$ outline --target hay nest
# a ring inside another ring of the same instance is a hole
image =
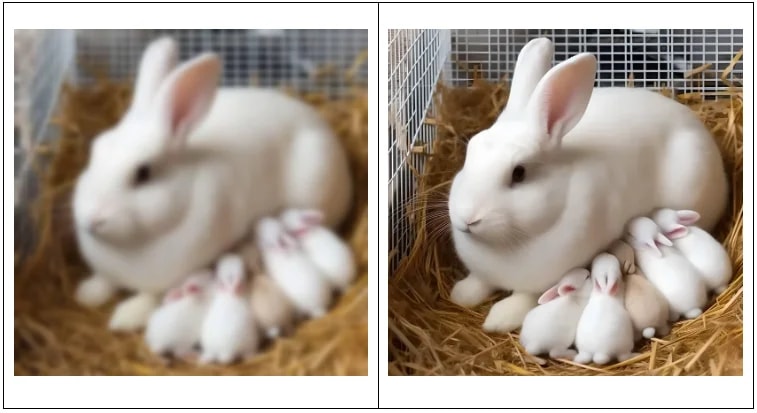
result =
[[[15,375],[367,375],[368,338],[367,303],[368,238],[367,193],[367,132],[368,98],[365,86],[355,86],[343,98],[331,99],[315,94],[300,96],[316,107],[330,123],[347,148],[355,183],[353,210],[340,232],[353,248],[357,259],[359,275],[354,284],[338,300],[326,316],[300,324],[293,335],[270,343],[258,356],[247,362],[229,366],[200,366],[183,363],[165,365],[145,347],[141,334],[115,334],[107,330],[107,321],[115,303],[98,310],[85,309],[74,303],[73,295],[77,284],[88,272],[77,252],[71,224],[70,195],[76,177],[86,162],[91,140],[101,131],[115,124],[128,105],[132,85],[101,79],[93,85],[80,88],[64,85],[59,115],[55,121],[60,129],[60,137],[53,146],[39,149],[39,157],[47,166],[37,174],[42,178],[40,193],[33,206],[35,248],[25,257],[16,249],[14,311]]]
[[[508,87],[505,81],[494,84],[477,78],[469,89],[439,86],[435,99],[437,115],[426,122],[436,126],[436,139],[428,152],[424,171],[418,178],[418,194],[408,209],[414,232],[411,249],[389,281],[389,375],[738,375],[742,374],[743,347],[742,186],[742,108],[743,102],[741,88],[725,79],[739,58],[740,52],[719,79],[730,86],[716,101],[697,93],[679,94],[674,97],[695,111],[715,136],[721,150],[730,181],[731,202],[714,234],[726,247],[733,261],[734,276],[730,285],[699,318],[675,323],[668,337],[646,341],[638,348],[640,356],[622,363],[604,367],[584,366],[561,360],[540,360],[527,354],[518,341],[518,332],[503,335],[484,333],[481,326],[492,304],[502,298],[501,294],[472,309],[461,308],[448,300],[453,283],[467,274],[454,251],[447,223],[447,197],[452,178],[463,165],[467,140],[492,124],[507,102]],[[669,96],[675,95],[669,90],[662,90]]]

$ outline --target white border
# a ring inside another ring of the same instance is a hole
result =
[[[377,407],[376,380],[378,354],[375,346],[377,330],[369,327],[369,376],[365,377],[117,377],[13,377],[13,258],[9,248],[3,248],[4,271],[4,407],[63,407],[276,407]],[[29,28],[288,28],[369,29],[369,139],[371,143],[369,183],[370,263],[376,262],[375,235],[376,211],[374,207],[377,188],[375,143],[377,139],[375,57],[379,52],[376,48],[377,5],[267,4],[4,4],[4,91],[4,223],[12,226],[13,174],[12,124],[13,120],[13,29]],[[377,315],[375,285],[378,275],[372,266],[369,271],[369,325],[374,327]],[[10,246],[14,242],[10,231],[4,231],[4,245]]]
[[[442,377],[438,378],[382,377],[380,400],[382,407],[565,407],[720,407],[752,406],[753,400],[753,278],[752,253],[746,252],[744,266],[744,377],[700,378],[686,377],[675,379],[617,377],[613,378],[519,377]],[[382,4],[379,11],[381,44],[386,44],[387,29],[453,28],[572,28],[589,27],[622,28],[638,27],[645,28],[671,27],[682,28],[744,28],[744,100],[745,169],[744,212],[744,251],[753,251],[753,143],[751,139],[753,117],[753,37],[752,6],[748,4],[530,4]],[[382,84],[380,95],[380,124],[386,124],[387,95]],[[381,80],[386,81],[387,55],[382,55],[380,60]],[[386,314],[381,319],[382,349],[386,347]],[[386,285],[382,283],[380,295],[382,303],[386,303]],[[381,154],[387,153],[389,143],[384,139]],[[381,253],[387,252],[386,240],[382,239]],[[383,257],[379,262],[386,272],[385,261]],[[382,177],[387,178],[385,165],[382,169]],[[380,234],[386,234],[386,226],[382,225]]]

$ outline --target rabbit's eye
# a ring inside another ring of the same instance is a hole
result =
[[[134,177],[134,186],[138,186],[147,182],[151,179],[152,171],[149,164],[144,164],[137,168]]]
[[[515,184],[520,183],[524,181],[526,176],[526,172],[525,167],[521,165],[517,165],[513,170],[512,174],[511,183],[511,184]]]

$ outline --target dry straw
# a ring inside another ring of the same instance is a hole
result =
[[[141,334],[114,334],[106,329],[107,320],[113,308],[113,302],[106,308],[91,310],[78,306],[73,299],[76,283],[88,273],[78,254],[71,228],[70,194],[75,178],[86,162],[90,143],[93,137],[116,122],[125,109],[131,95],[131,85],[102,78],[93,85],[79,88],[64,86],[59,114],[55,121],[60,130],[60,137],[53,146],[40,148],[37,155],[48,166],[41,171],[40,194],[31,207],[35,223],[35,249],[22,259],[16,250],[14,307],[15,323],[14,329],[15,375],[366,375],[368,350],[367,291],[368,246],[367,193],[367,137],[368,97],[365,87],[354,85],[344,97],[335,99],[313,94],[302,97],[317,107],[333,127],[347,148],[356,187],[352,212],[340,232],[348,240],[357,257],[359,276],[355,283],[337,302],[325,317],[301,324],[293,335],[268,344],[264,351],[251,361],[230,366],[199,366],[183,363],[164,365],[146,349]],[[346,75],[348,81],[357,69],[351,68]],[[361,56],[356,65],[364,64],[365,58]]]
[[[731,202],[715,233],[728,249],[734,264],[734,277],[728,289],[696,320],[677,322],[667,337],[646,342],[639,348],[640,356],[622,363],[603,367],[583,366],[564,360],[541,360],[527,355],[518,342],[518,333],[490,334],[482,331],[481,326],[492,303],[504,296],[499,295],[472,309],[461,308],[448,300],[454,282],[465,275],[464,268],[457,259],[448,229],[446,203],[450,182],[463,163],[467,141],[477,132],[490,126],[506,103],[508,91],[506,81],[493,84],[477,78],[469,89],[439,86],[436,96],[437,115],[426,122],[436,127],[436,139],[428,152],[424,172],[418,176],[418,193],[409,209],[415,237],[411,249],[389,281],[389,374],[395,375],[742,375],[743,344],[742,229],[742,93],[740,85],[727,81],[729,73],[741,56],[740,52],[719,78],[730,89],[719,93],[720,100],[711,100],[697,93],[678,94],[676,98],[696,112],[714,135],[720,147],[730,179]],[[689,74],[693,77],[710,73],[703,69]]]

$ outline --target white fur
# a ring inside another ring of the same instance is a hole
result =
[[[313,318],[319,318],[325,314],[330,304],[331,298],[331,288],[329,284],[309,259],[296,240],[287,234],[280,222],[272,218],[262,218],[257,225],[258,244],[261,249],[263,262],[269,275],[277,284],[299,312]]]
[[[79,247],[86,261],[98,276],[106,278],[117,287],[143,293],[160,294],[192,270],[212,263],[222,252],[239,239],[257,219],[286,207],[316,208],[324,212],[324,223],[333,227],[345,217],[350,204],[352,185],[345,151],[327,124],[313,108],[278,91],[253,88],[216,88],[221,64],[214,54],[204,54],[180,65],[165,75],[157,91],[138,90],[136,94],[142,96],[115,127],[104,132],[93,142],[89,162],[77,181],[73,199],[74,216]],[[154,85],[155,71],[163,70],[171,59],[165,53],[175,53],[175,43],[162,41],[151,44],[144,55],[137,79],[138,87]],[[132,183],[139,165],[145,162],[158,166],[149,183],[135,188]],[[171,123],[172,113],[182,114],[177,123]]]
[[[75,298],[78,303],[86,307],[96,307],[105,304],[114,294],[116,290],[115,286],[106,278],[95,275],[93,275],[83,281],[78,285]]]
[[[180,289],[192,283],[200,289],[192,294],[181,292],[182,296],[175,300],[166,302],[149,317],[145,332],[145,341],[152,352],[161,356],[171,352],[176,357],[184,357],[192,354],[194,345],[199,342],[203,320],[207,312],[212,293],[212,273],[208,272],[190,276]]]
[[[686,257],[697,270],[702,277],[708,289],[720,293],[726,288],[733,275],[731,260],[726,250],[721,243],[706,231],[694,225],[697,219],[692,219],[692,224],[685,224],[678,216],[680,212],[665,208],[656,211],[653,215],[653,219],[673,243],[674,247]],[[680,211],[695,217],[699,215],[692,211]],[[676,236],[668,235],[669,231],[673,231],[678,227],[681,232],[675,231]]]
[[[245,266],[241,257],[233,254],[226,254],[219,259],[216,270],[216,281],[214,298],[211,303],[201,328],[201,340],[202,354],[200,358],[200,363],[213,363],[227,364],[238,358],[246,358],[254,355],[258,348],[260,339],[258,335],[254,317],[246,298],[248,294],[245,283]]]
[[[534,308],[525,316],[521,330],[519,340],[527,352],[533,355],[548,354],[553,358],[566,358],[573,359],[576,351],[569,349],[574,342],[578,322],[591,292],[592,285],[591,280],[587,279],[589,272],[583,268],[570,272],[563,277],[558,284],[552,287],[541,297],[548,299],[547,295],[558,296]],[[564,290],[566,286],[574,289],[569,291]]]
[[[458,303],[470,306],[497,289],[510,290],[520,294],[538,294],[554,284],[569,269],[587,265],[593,257],[622,235],[625,223],[632,217],[649,213],[659,205],[696,209],[702,213],[702,227],[711,228],[725,209],[727,189],[722,159],[709,132],[690,109],[655,92],[630,88],[592,88],[596,65],[594,57],[583,53],[550,69],[539,83],[522,115],[502,118],[491,127],[477,134],[469,142],[464,166],[454,179],[450,192],[449,209],[456,252],[473,277],[479,281],[471,291],[452,291],[451,298],[464,297]],[[499,326],[490,326],[499,332],[518,327],[525,311],[496,315]],[[566,115],[554,122],[552,132],[544,125],[548,108],[560,106]],[[515,165],[526,162],[526,179],[510,187],[508,183]],[[465,223],[477,221],[468,234]]]
[[[576,333],[575,344],[578,351],[574,361],[585,364],[591,361],[597,364],[605,364],[614,359],[621,361],[631,358],[634,344],[632,321],[623,304],[623,295],[622,278],[618,259],[609,254],[602,253],[595,258],[592,265],[592,280],[594,284],[594,288],[587,304],[579,320]],[[613,284],[617,288],[615,295],[611,294]]]
[[[683,255],[676,248],[666,245],[659,245],[654,242],[654,238],[662,236],[659,228],[650,218],[642,217],[632,220],[629,224],[628,242],[634,247],[636,261],[638,266],[648,279],[665,298],[669,304],[671,321],[676,321],[681,314],[688,318],[695,318],[700,314],[707,301],[706,287],[699,273]]]
[[[281,214],[281,221],[286,230],[298,240],[307,256],[319,271],[333,286],[341,291],[345,291],[353,281],[357,272],[354,254],[350,246],[331,230],[318,224],[320,213],[316,211],[305,211],[297,209],[288,209]],[[317,222],[308,222],[305,218],[306,214],[310,216]]]

